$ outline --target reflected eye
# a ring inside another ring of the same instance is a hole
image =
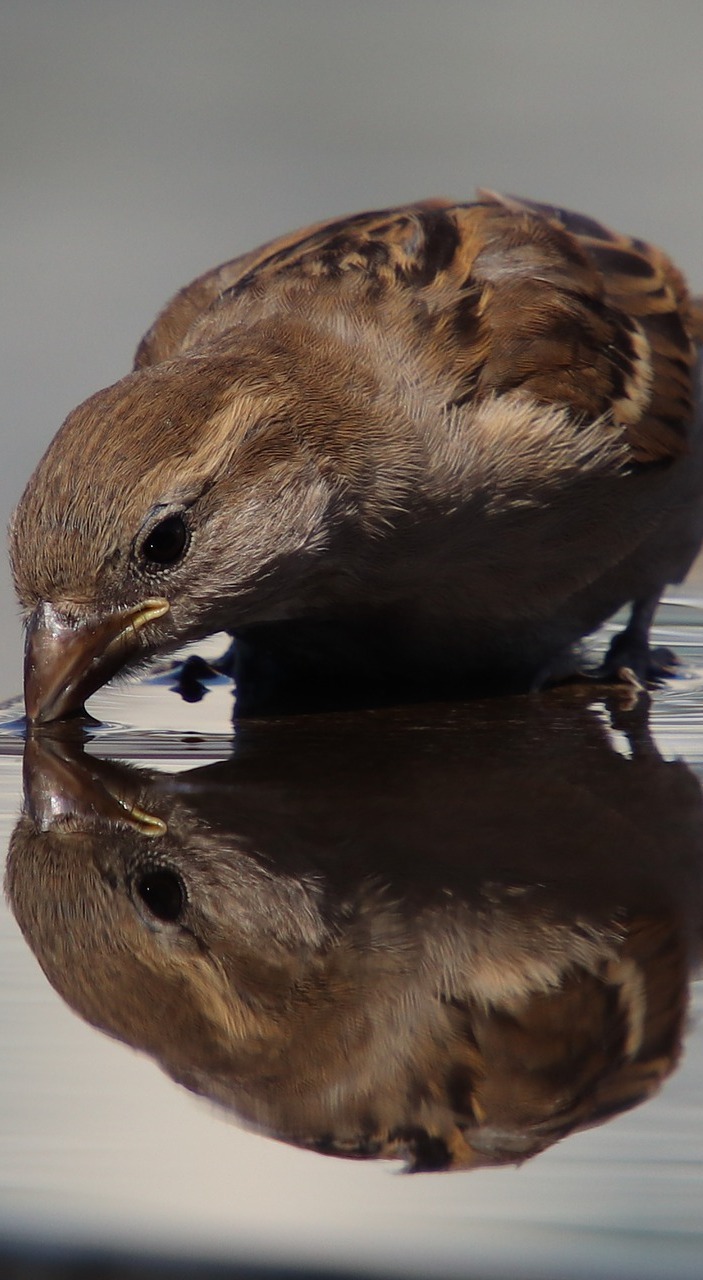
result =
[[[156,567],[166,567],[174,564],[181,558],[187,548],[189,540],[189,532],[182,515],[174,514],[167,517],[155,525],[142,544],[141,553],[149,565]]]
[[[166,923],[172,923],[178,920],[186,905],[186,895],[182,880],[175,872],[163,867],[154,867],[143,872],[135,882],[136,891],[144,904],[155,918]]]

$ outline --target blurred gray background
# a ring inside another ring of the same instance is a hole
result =
[[[0,259],[3,285],[0,324],[3,465],[0,469],[0,514],[3,525],[43,449],[72,405],[128,370],[137,340],[169,295],[199,272],[268,238],[312,220],[431,195],[469,196],[478,183],[572,206],[661,243],[673,253],[696,289],[703,289],[701,205],[703,144],[703,2],[697,0],[223,0],[0,0]],[[4,555],[0,566],[0,697],[20,690],[20,631]]]

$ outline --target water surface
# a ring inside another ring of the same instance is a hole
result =
[[[693,1276],[700,1275],[703,1131],[700,955],[703,915],[703,627],[696,607],[665,608],[656,638],[675,645],[684,660],[680,676],[635,705],[598,687],[561,689],[544,695],[232,725],[230,686],[216,680],[198,703],[183,702],[166,663],[151,678],[97,695],[90,708],[100,721],[85,735],[39,735],[25,759],[27,810],[13,835],[22,804],[22,737],[18,703],[7,704],[0,745],[3,848],[11,842],[10,897],[0,922],[0,996],[3,1033],[0,1231],[12,1239],[329,1268],[380,1275]],[[174,898],[174,873],[184,881],[188,908]]]

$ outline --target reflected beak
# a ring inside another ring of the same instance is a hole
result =
[[[119,610],[99,618],[76,618],[76,605],[41,603],[32,616],[26,637],[24,683],[26,715],[30,723],[39,724],[67,717],[82,711],[85,700],[101,687],[142,650],[139,634],[143,627],[167,613],[170,607],[167,599],[149,599],[130,609]]]
[[[79,830],[81,819],[88,830],[102,823],[115,823],[128,827],[149,838],[157,838],[167,832],[167,825],[161,818],[146,811],[139,803],[141,779],[128,770],[85,754],[81,744],[43,734],[40,738],[30,733],[26,743],[23,763],[25,807],[40,832],[48,832],[61,827],[61,819],[72,819],[71,831]]]

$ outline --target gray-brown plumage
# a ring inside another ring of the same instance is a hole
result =
[[[54,733],[29,736],[25,766],[27,805],[10,842],[6,887],[18,923],[49,979],[69,1004],[90,1022],[153,1056],[172,1077],[271,1135],[328,1153],[361,1157],[406,1156],[413,1168],[457,1168],[525,1159],[576,1129],[600,1122],[652,1095],[676,1064],[686,1017],[688,979],[701,954],[703,809],[699,782],[684,764],[660,759],[636,713],[628,716],[631,757],[616,751],[600,713],[556,692],[537,700],[496,698],[462,708],[398,709],[370,714],[261,721],[242,727],[233,759],[170,776],[88,757]]]
[[[490,678],[518,686],[542,681],[557,669],[572,645],[625,603],[634,603],[632,622],[611,653],[610,668],[648,674],[648,627],[663,585],[685,575],[702,537],[703,435],[693,407],[694,315],[682,277],[660,251],[563,210],[483,193],[474,205],[437,201],[330,222],[272,243],[205,275],[175,297],[139,346],[134,373],[88,400],[70,415],[30,481],[12,522],[11,555],[18,595],[30,619],[25,686],[29,718],[46,721],[69,713],[122,666],[222,629],[237,637],[241,705],[278,694],[322,699],[341,684],[371,698],[380,693],[458,691]]]

